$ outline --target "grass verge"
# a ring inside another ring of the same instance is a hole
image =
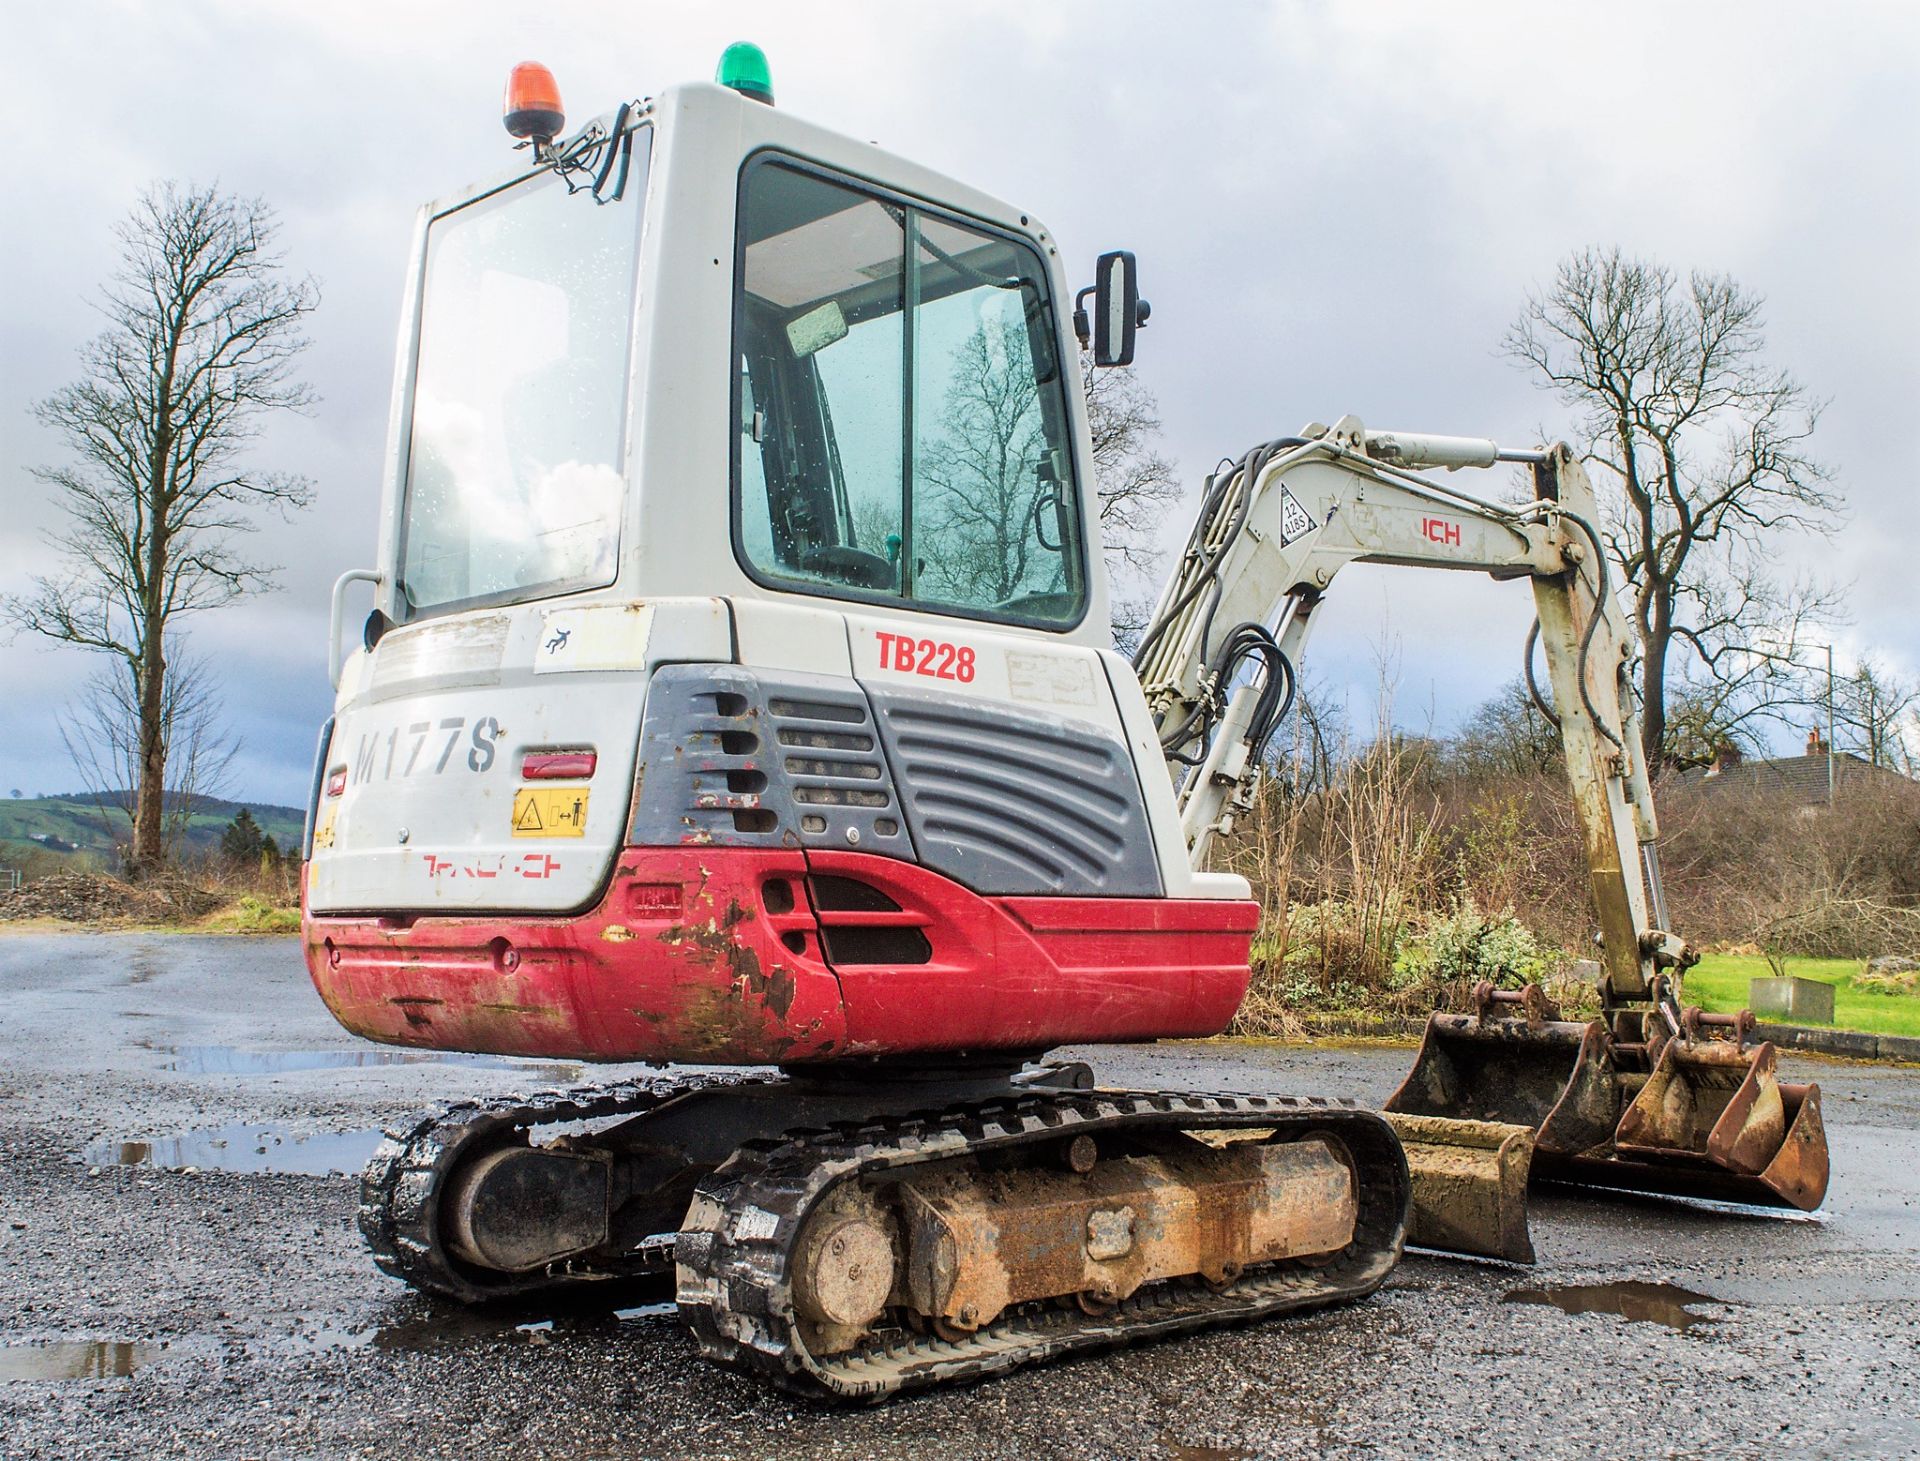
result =
[[[211,914],[193,931],[261,934],[298,933],[300,926],[300,912],[298,907],[278,905],[252,894],[245,894]]]
[[[1787,975],[1835,985],[1835,1028],[1893,1035],[1920,1036],[1920,994],[1882,992],[1854,986],[1853,979],[1865,969],[1860,960],[1841,959],[1790,958],[1785,965]],[[1684,976],[1683,999],[1711,1012],[1731,1012],[1748,1006],[1748,980],[1772,974],[1764,958],[1756,955],[1708,954]]]

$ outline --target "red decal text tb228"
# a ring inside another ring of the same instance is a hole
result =
[[[976,677],[976,651],[971,647],[933,639],[876,631],[875,636],[879,651],[880,669],[968,683]]]

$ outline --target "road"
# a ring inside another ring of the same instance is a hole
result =
[[[621,1458],[1179,1458],[1185,1461],[1274,1456],[1920,1456],[1920,1070],[1784,1061],[1789,1076],[1823,1084],[1836,1175],[1828,1211],[1818,1220],[1758,1220],[1663,1203],[1538,1199],[1533,1271],[1411,1254],[1378,1296],[1341,1310],[1046,1366],[971,1388],[854,1412],[819,1408],[770,1393],[701,1361],[666,1305],[623,1312],[462,1316],[437,1309],[371,1268],[353,1226],[353,1181],[287,1169],[356,1166],[380,1122],[422,1104],[579,1078],[577,1069],[392,1059],[338,1030],[311,992],[293,940],[11,933],[0,940],[0,1457],[142,1457]],[[1383,1098],[1408,1063],[1408,1051],[1199,1043],[1083,1053],[1114,1083]]]

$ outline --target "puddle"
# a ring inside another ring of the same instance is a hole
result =
[[[442,1051],[383,1048],[277,1051],[256,1051],[221,1045],[168,1047],[140,1043],[167,1056],[162,1069],[200,1075],[255,1075],[329,1069],[353,1069],[425,1064],[518,1070],[541,1079],[571,1084],[583,1078],[581,1065],[502,1056]]]
[[[677,1306],[670,1300],[608,1311],[603,1310],[532,1319],[453,1311],[367,1329],[353,1330],[324,1327],[296,1343],[311,1349],[370,1349],[406,1353],[423,1353],[471,1347],[495,1342],[548,1344],[556,1334],[605,1333],[608,1328],[639,1319],[676,1318]]]
[[[144,1343],[100,1341],[66,1341],[60,1342],[0,1346],[0,1381],[48,1381],[124,1377],[159,1356],[162,1346]]]
[[[87,1146],[83,1158],[88,1164],[169,1169],[188,1168],[257,1174],[358,1175],[383,1137],[379,1130],[291,1134],[269,1125],[253,1124],[200,1131],[147,1140],[102,1140]]]
[[[1718,1299],[1670,1284],[1637,1281],[1515,1289],[1504,1294],[1502,1302],[1551,1305],[1569,1314],[1605,1313],[1619,1315],[1629,1320],[1657,1323],[1680,1332],[1717,1322],[1714,1318],[1691,1312],[1690,1306],[1721,1303]]]
[[[1162,1434],[1160,1441],[1166,1448],[1172,1461],[1251,1461],[1255,1454],[1252,1450],[1236,1446],[1188,1443],[1183,1443]]]

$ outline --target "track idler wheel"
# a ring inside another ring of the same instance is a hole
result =
[[[606,1158],[515,1144],[480,1155],[455,1172],[447,1191],[445,1238],[448,1246],[459,1258],[483,1270],[512,1274],[528,1273],[604,1246],[609,1236],[610,1171]]]

